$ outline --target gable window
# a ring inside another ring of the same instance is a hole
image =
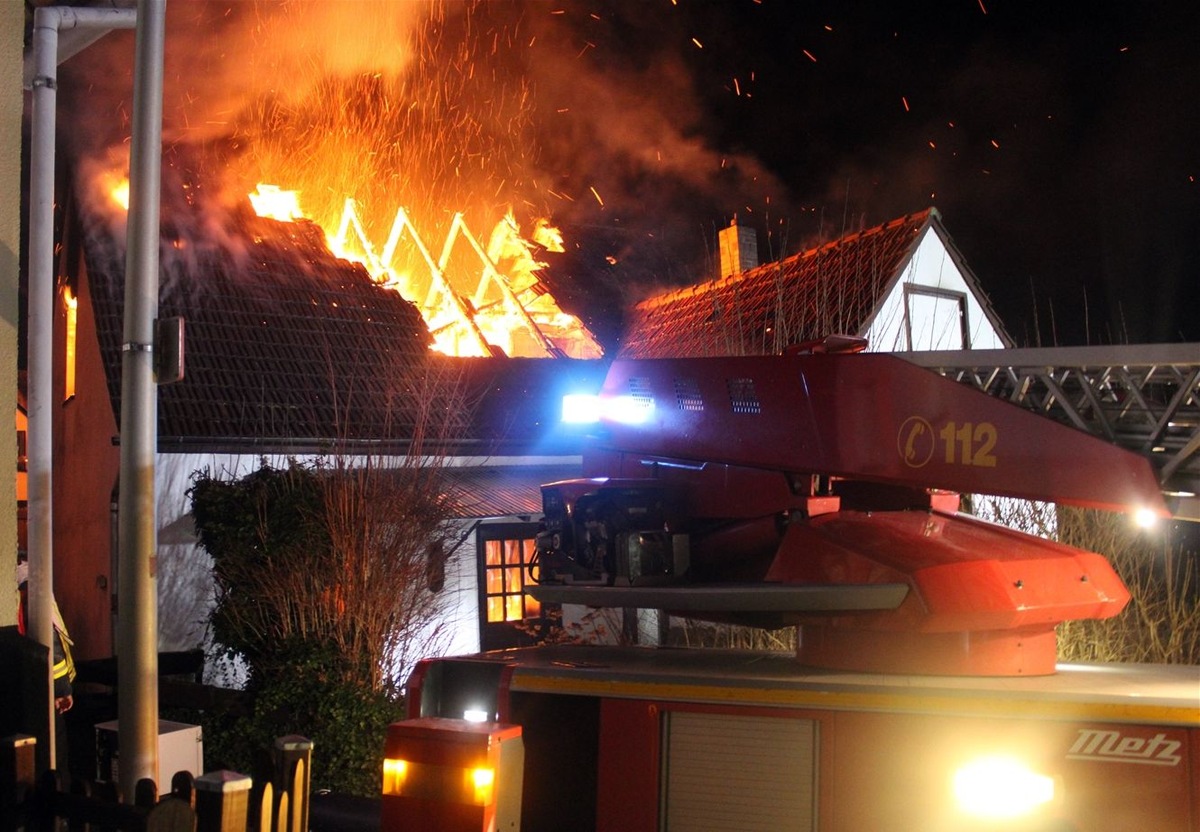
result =
[[[477,533],[479,561],[481,647],[486,650],[528,643],[520,626],[524,623],[541,617],[541,605],[524,590],[533,581],[528,571],[534,557],[537,523],[513,523],[480,524]]]
[[[965,293],[906,283],[904,288],[905,310],[905,325],[908,350],[961,350],[970,348],[970,343],[967,316],[967,299]]]

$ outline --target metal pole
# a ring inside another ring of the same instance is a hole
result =
[[[46,679],[52,688],[53,591],[52,492],[54,268],[53,257],[57,64],[66,57],[60,57],[60,30],[91,29],[102,33],[114,28],[134,28],[136,13],[123,9],[76,9],[68,7],[41,7],[35,11],[32,38],[32,66],[25,64],[31,94],[30,200],[28,230],[28,266],[29,270],[27,432],[28,481],[29,635],[50,650]],[[55,767],[54,709],[52,696],[47,709],[48,738],[45,756],[48,767]]]
[[[28,599],[29,636],[51,650],[46,670],[48,683],[52,691],[52,585],[53,579],[52,552],[52,370],[54,293],[53,240],[57,42],[60,17],[56,9],[43,7],[35,12],[33,34],[34,76],[32,80],[31,127],[28,318],[27,457],[28,510],[27,539],[29,562]],[[55,725],[53,699],[51,695],[47,715],[49,730],[46,750],[40,754],[50,769],[55,767]]]
[[[157,408],[153,360],[153,335],[158,299],[163,63],[166,0],[138,0],[126,266],[120,431],[119,564],[118,680],[119,684],[120,789],[130,803],[139,778],[157,779],[158,723],[155,462],[157,439]]]

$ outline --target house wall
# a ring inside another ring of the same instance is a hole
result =
[[[74,397],[65,397],[66,317],[62,287],[55,294],[53,377],[54,414],[53,513],[54,590],[64,618],[74,642],[76,659],[85,660],[113,655],[112,594],[115,590],[112,508],[120,465],[120,451],[114,440],[119,431],[107,387],[106,376],[93,321],[87,273],[79,251],[69,248],[62,253],[65,262],[58,273],[77,275],[73,291],[78,301]]]
[[[21,137],[23,92],[18,81],[22,72],[24,17],[24,4],[8,2],[0,4],[0,77],[7,80],[0,88],[0,192],[4,197],[0,201],[0,390],[4,390],[3,405],[10,414],[17,411],[18,300],[20,239]],[[14,563],[17,546],[16,461],[16,439],[13,431],[0,440],[0,472],[0,551],[11,553]],[[0,626],[13,625],[16,620],[16,603],[15,592],[0,592]]]
[[[430,649],[428,655],[456,655],[478,652],[480,648],[479,625],[480,610],[478,602],[478,559],[474,531],[480,521],[466,518],[454,521],[453,540],[462,542],[450,555],[446,567],[445,584],[440,593],[440,617],[436,622],[431,622],[425,642]]]
[[[999,349],[1007,346],[985,314],[980,300],[974,293],[937,232],[930,226],[925,231],[901,277],[884,300],[866,333],[871,351],[882,352],[941,349]],[[912,340],[911,346],[905,323],[905,285],[925,287],[946,293],[945,302],[935,302],[931,296],[921,296],[919,301],[909,306],[918,313],[911,322]],[[963,295],[966,302],[968,343],[963,345],[957,335],[961,328],[957,304],[949,302],[950,295]]]

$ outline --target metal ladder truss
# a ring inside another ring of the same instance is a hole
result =
[[[894,354],[918,365],[1146,456],[1156,471],[1169,507],[1177,518],[1200,522],[1200,417],[1200,343],[1183,343],[1092,347],[1069,347],[993,350],[907,352]]]

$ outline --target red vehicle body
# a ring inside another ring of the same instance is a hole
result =
[[[583,459],[586,479],[544,485],[545,531],[539,536],[535,594],[543,603],[654,609],[714,620],[799,628],[796,657],[640,648],[548,647],[421,663],[410,682],[410,716],[460,718],[469,711],[523,727],[525,744],[522,828],[624,830],[757,829],[884,830],[1033,829],[1114,832],[1133,828],[1200,830],[1200,676],[1194,668],[1118,666],[1060,668],[1055,665],[1055,627],[1064,620],[1116,616],[1130,596],[1104,558],[958,514],[959,493],[977,493],[1166,514],[1147,460],[886,355],[845,354],[614,362],[600,398],[601,417]]]
[[[409,683],[410,716],[462,717],[469,710],[482,710],[498,723],[522,726],[526,748],[520,829],[649,832],[688,830],[819,830],[823,832],[965,832],[970,829],[1021,832],[1125,832],[1136,829],[1200,831],[1200,684],[1195,667],[1119,665],[1061,666],[1054,675],[1031,677],[949,677],[831,671],[805,667],[784,654],[579,645],[539,647],[421,663]],[[978,763],[999,758],[1034,783],[1002,781],[988,774],[985,793],[965,806],[955,791],[955,779]],[[1027,806],[1020,802],[1049,785],[1045,801]]]

